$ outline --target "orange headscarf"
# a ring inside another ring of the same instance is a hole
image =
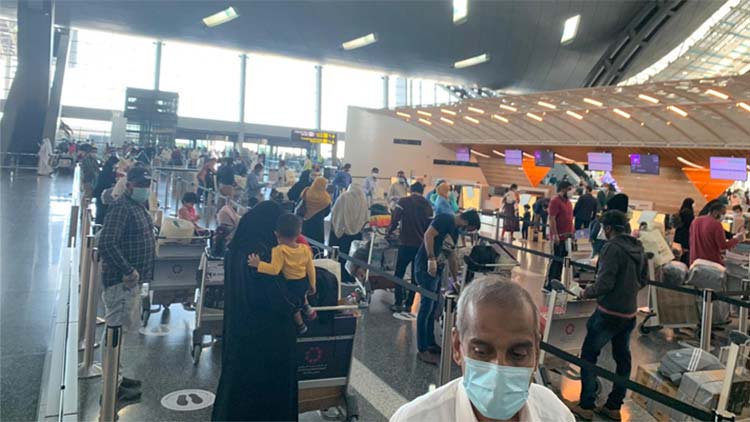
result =
[[[327,207],[332,203],[331,197],[326,190],[329,181],[323,177],[317,177],[313,182],[311,186],[305,189],[302,194],[302,197],[305,202],[305,208],[306,210],[304,220],[308,220]]]

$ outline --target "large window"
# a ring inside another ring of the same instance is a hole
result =
[[[323,67],[322,108],[322,130],[346,131],[347,109],[349,105],[373,108],[382,108],[382,88],[383,84],[381,73],[374,72],[339,66],[327,65]]]
[[[250,54],[247,63],[245,111],[245,122],[303,128],[315,128],[315,102],[316,98],[315,63],[273,56]]]
[[[239,121],[240,52],[235,51],[170,41],[163,44],[160,89],[179,93],[178,115],[189,117],[230,121]]]
[[[0,49],[0,99],[6,99],[15,74],[17,65],[16,49],[17,49],[16,41],[17,25],[15,20],[0,18],[0,40],[4,43]]]
[[[129,87],[152,89],[154,82],[154,71],[155,49],[153,40],[111,33],[78,29],[74,29],[72,32],[68,63],[63,83],[62,104],[67,105],[116,110],[123,110],[125,103],[125,89]]]

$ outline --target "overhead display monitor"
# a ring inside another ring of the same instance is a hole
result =
[[[738,181],[747,181],[747,162],[746,158],[728,157],[710,157],[710,178],[713,179],[731,180]]]
[[[555,153],[551,151],[543,150],[538,150],[534,152],[535,161],[535,165],[539,167],[554,167]]]
[[[327,144],[332,145],[336,143],[337,139],[337,134],[332,132],[328,132],[305,130],[298,130],[294,129],[291,133],[291,141],[297,141],[306,142],[316,144]]]
[[[511,150],[505,149],[505,164],[513,166],[521,166],[523,161],[522,150]]]
[[[589,170],[596,171],[612,171],[613,164],[612,157],[612,153],[598,153],[590,152],[587,154],[588,158],[588,166]]]
[[[631,173],[659,175],[660,171],[659,166],[659,156],[654,154],[631,154],[630,157],[631,169]]]
[[[456,151],[456,161],[470,161],[470,151],[469,147],[458,147]]]

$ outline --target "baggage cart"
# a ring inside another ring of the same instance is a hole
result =
[[[191,355],[194,364],[198,364],[203,347],[212,343],[215,339],[223,335],[224,281],[224,262],[222,257],[215,257],[210,254],[210,249],[206,248],[202,256],[199,269],[200,283],[198,291],[196,295],[195,324],[192,334],[192,342]],[[206,335],[210,335],[212,341],[205,344],[203,340]]]

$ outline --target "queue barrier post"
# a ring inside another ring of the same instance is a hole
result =
[[[79,366],[78,373],[78,377],[84,379],[97,377],[102,375],[102,369],[100,364],[94,362],[94,347],[96,332],[96,301],[99,289],[99,279],[101,272],[101,265],[98,258],[96,249],[92,249],[91,266],[89,286],[89,291],[86,304],[85,339],[83,346],[83,359]]]
[[[739,310],[739,321],[738,330],[747,335],[748,333],[748,308],[740,305]],[[748,292],[750,288],[750,278],[744,278],[741,283],[743,292],[745,292],[742,297],[742,301],[746,301],[750,300],[750,295]]]
[[[331,258],[333,260],[338,261],[340,253],[339,246],[334,246],[332,247]]]
[[[494,212],[495,220],[495,240],[498,241],[500,240],[500,213],[497,211]]]
[[[86,334],[84,321],[86,321],[88,308],[87,310],[88,297],[90,293],[90,289],[91,285],[90,281],[91,275],[91,255],[93,246],[94,236],[88,234],[81,246],[82,252],[82,263],[79,270],[80,280],[79,290],[78,325],[78,333],[79,345],[83,345],[84,339]]]
[[[700,342],[701,349],[710,353],[711,347],[712,321],[713,317],[712,313],[713,309],[713,289],[703,289],[702,306],[701,331]]]
[[[103,377],[102,394],[100,414],[99,422],[115,422],[116,418],[117,395],[117,391],[119,375],[119,369],[120,349],[122,337],[122,328],[119,326],[111,326],[107,325],[105,335],[105,345],[103,349]]]
[[[78,214],[80,209],[78,205],[72,205],[71,210],[69,224],[69,229],[67,247],[71,248],[75,246],[78,233]]]
[[[454,324],[456,303],[458,296],[454,293],[449,293],[444,296],[444,308],[441,346],[442,350],[440,357],[439,376],[438,385],[441,386],[450,381],[451,371],[451,348],[452,331]]]
[[[169,192],[170,186],[172,183],[172,172],[167,173],[166,181],[164,191],[164,209],[169,209]]]

